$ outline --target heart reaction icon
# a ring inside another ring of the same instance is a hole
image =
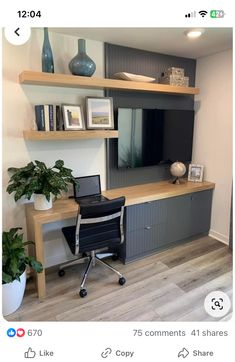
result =
[[[25,330],[22,328],[18,328],[17,331],[17,337],[23,337],[25,334]]]

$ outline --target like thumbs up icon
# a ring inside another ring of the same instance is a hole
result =
[[[28,349],[29,350],[24,353],[24,358],[34,358],[36,356],[36,352],[33,350],[32,349],[30,346]]]

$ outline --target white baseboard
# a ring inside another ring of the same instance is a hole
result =
[[[228,236],[217,232],[211,229],[210,228],[209,235],[209,236],[214,238],[218,240],[227,245],[229,245],[229,238]]]

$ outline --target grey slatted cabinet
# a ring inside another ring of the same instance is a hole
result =
[[[203,233],[209,231],[211,219],[211,214],[212,200],[213,190],[205,190],[207,191],[203,191],[191,194],[191,214],[190,212],[191,220],[190,219],[191,223],[190,222],[191,230],[191,235],[195,235]]]
[[[125,220],[125,243],[121,246],[119,256],[126,262],[140,258],[151,253],[155,252],[168,245],[179,242],[198,234],[207,233],[210,227],[210,221],[212,197],[212,190],[203,191],[159,200],[126,207]]]
[[[165,200],[166,204],[167,213],[166,214],[166,232],[165,236],[164,241],[161,242],[161,245],[165,245],[189,237],[191,233],[190,219],[191,201],[191,193],[183,196],[177,197],[173,197]]]
[[[131,206],[126,208],[126,238],[123,252],[125,261],[131,260],[148,254],[156,250],[158,241],[164,237],[165,231],[166,207],[165,200],[158,200],[160,201],[147,202],[142,204],[136,205]]]

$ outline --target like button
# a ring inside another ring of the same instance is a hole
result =
[[[24,358],[34,358],[36,356],[36,352],[33,350],[32,349],[30,346],[28,349],[29,350],[24,353]]]

